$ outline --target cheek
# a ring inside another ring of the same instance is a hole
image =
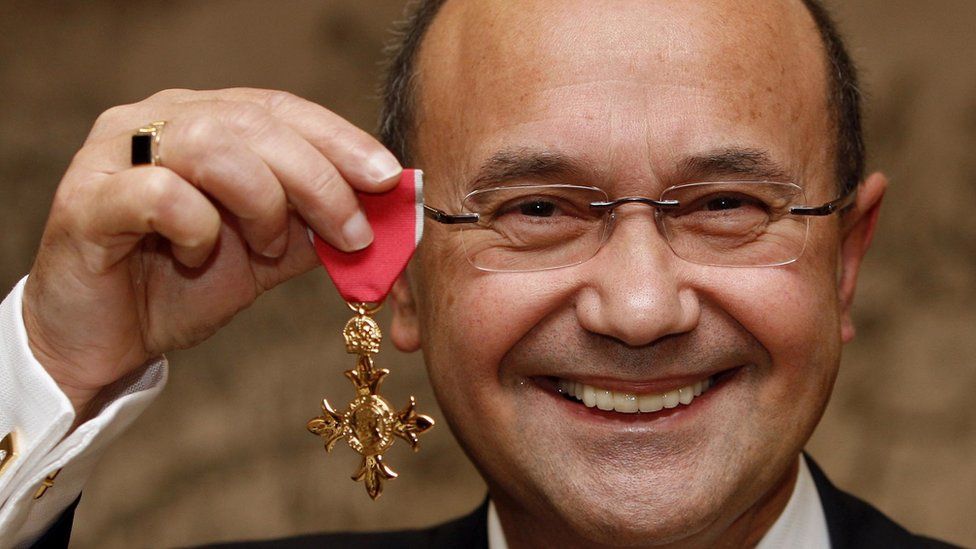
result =
[[[840,317],[831,265],[802,259],[788,266],[748,270],[728,276],[713,276],[701,285],[715,290],[704,292],[758,340],[768,352],[772,362],[763,390],[772,402],[795,402],[804,396],[825,400],[835,377],[840,355]]]
[[[463,257],[447,266],[441,261],[435,273],[428,271],[424,279],[425,289],[420,308],[423,349],[433,387],[444,408],[453,408],[457,405],[468,410],[497,408],[495,401],[510,396],[509,391],[518,389],[524,380],[506,374],[499,366],[510,349],[542,319],[567,301],[567,294],[572,291],[571,284],[561,281],[550,273],[490,273],[473,269]]]
[[[451,289],[430,303],[428,322],[425,327],[427,339],[437,346],[431,348],[429,358],[450,355],[463,361],[458,367],[486,381],[491,377],[500,378],[504,373],[495,370],[505,354],[536,324],[561,303],[565,301],[564,290],[568,286],[553,282],[553,276],[540,276],[530,273],[487,273],[468,267],[464,273],[450,280],[444,280],[438,285]]]

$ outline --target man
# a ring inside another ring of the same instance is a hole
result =
[[[855,336],[849,313],[861,260],[870,243],[887,181],[880,173],[864,177],[856,82],[837,37],[817,4],[783,0],[492,2],[423,2],[390,79],[383,141],[405,163],[427,171],[426,203],[448,215],[476,212],[487,222],[471,228],[430,222],[417,258],[394,290],[392,339],[401,350],[423,350],[432,383],[448,423],[488,483],[491,508],[429,533],[328,539],[353,542],[512,546],[827,546],[909,546],[926,544],[832,487],[800,453],[824,410],[837,371],[841,346]],[[165,377],[164,351],[197,345],[264,291],[316,265],[303,223],[343,250],[363,249],[373,238],[351,190],[384,191],[398,178],[401,164],[383,146],[323,108],[276,91],[169,91],[104,113],[62,180],[32,273],[3,304],[3,387],[23,386],[0,431],[26,431],[20,454],[0,479],[2,543],[50,542],[67,530],[70,508],[99,450],[158,392]],[[131,167],[128,144],[134,128],[165,119],[159,166]],[[34,508],[27,501],[44,483],[58,486]]]

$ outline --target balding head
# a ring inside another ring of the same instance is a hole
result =
[[[802,0],[820,36],[824,55],[823,64],[828,84],[825,91],[829,110],[825,115],[829,117],[833,126],[833,142],[836,179],[841,192],[854,187],[864,177],[865,157],[861,116],[861,98],[857,72],[834,22],[820,0]],[[417,53],[430,26],[447,0],[422,0],[415,3],[400,28],[399,40],[393,45],[388,68],[383,86],[383,105],[380,130],[382,142],[408,165],[413,165],[415,153],[412,142],[416,116],[417,86],[421,83],[416,74]]]
[[[813,23],[799,2],[759,0],[727,0],[719,2],[682,2],[638,0],[488,1],[446,3],[430,28],[418,58],[417,129],[413,138],[420,164],[436,178],[464,179],[490,154],[501,148],[542,147],[552,151],[571,148],[584,152],[591,165],[649,183],[638,190],[648,194],[664,178],[673,184],[668,172],[681,163],[684,151],[715,151],[730,147],[759,148],[764,136],[775,135],[772,151],[797,180],[814,182],[806,169],[825,174],[824,164],[830,162],[830,119],[827,108],[825,71],[808,69],[821,63],[822,49]]]

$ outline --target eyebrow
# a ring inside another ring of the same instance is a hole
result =
[[[727,148],[691,157],[683,159],[678,165],[678,174],[680,179],[685,181],[716,178],[725,176],[744,177],[760,180],[789,181],[793,179],[789,173],[765,151],[752,148]]]
[[[527,147],[501,149],[483,162],[467,186],[467,193],[507,182],[531,178],[545,181],[575,179],[582,180],[592,173],[592,168],[579,160],[558,152]],[[792,181],[790,174],[765,151],[753,148],[725,148],[718,150],[685,158],[678,163],[677,177],[680,181],[711,180],[721,177],[746,177],[757,180]]]
[[[501,149],[484,161],[468,184],[468,192],[515,180],[530,178],[546,180],[584,179],[584,174],[590,171],[585,164],[562,153],[526,147]]]

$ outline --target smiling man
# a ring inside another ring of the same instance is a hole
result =
[[[796,485],[799,453],[821,416],[837,373],[841,344],[854,336],[849,313],[859,263],[869,242],[886,182],[876,174],[861,184],[855,205],[843,214],[810,219],[792,216],[764,221],[769,234],[740,243],[725,235],[737,222],[733,213],[756,205],[689,204],[695,211],[655,209],[636,203],[619,205],[609,222],[575,226],[576,210],[564,189],[526,191],[531,211],[495,212],[494,199],[464,198],[475,189],[532,185],[599,187],[609,197],[700,198],[699,182],[734,182],[717,188],[735,200],[748,196],[745,181],[793,182],[804,190],[800,204],[822,204],[844,195],[858,179],[862,160],[843,157],[850,147],[837,103],[853,93],[829,79],[824,44],[813,18],[800,2],[612,2],[446,3],[432,23],[416,58],[417,110],[403,154],[430,175],[427,203],[467,211],[482,207],[517,234],[481,245],[479,229],[432,228],[410,273],[412,293],[401,286],[393,338],[402,349],[423,348],[435,391],[452,428],[486,479],[511,545],[628,545],[748,546],[758,542],[782,512]],[[579,245],[539,235],[564,231]]]
[[[480,1],[421,2],[390,73],[383,140],[404,164],[425,168],[428,220],[423,245],[394,290],[392,339],[404,351],[422,350],[444,417],[489,486],[491,505],[462,520],[428,531],[281,541],[311,543],[518,547],[799,547],[936,546],[936,542],[913,536],[861,502],[836,490],[801,452],[824,411],[837,373],[842,345],[855,337],[850,310],[860,263],[869,246],[887,181],[880,173],[864,177],[856,77],[824,11],[813,1],[732,0],[667,2],[650,0]],[[76,497],[90,462],[102,439],[119,430],[160,387],[166,371],[160,353],[201,342],[263,291],[315,265],[299,217],[336,245],[350,251],[370,243],[350,190],[383,191],[398,177],[399,164],[377,143],[324,109],[285,95],[254,90],[174,91],[105,113],[64,179],[32,274],[3,304],[12,339],[4,344],[7,377],[34,367],[71,410],[57,440],[28,447],[27,465],[0,478],[0,521],[11,544],[66,535],[71,512],[50,524]],[[123,159],[131,130],[154,118],[167,120],[161,166],[132,168]],[[25,497],[49,472],[41,463],[69,478],[57,504],[28,514]],[[6,400],[4,417],[21,417],[33,403]],[[156,233],[171,242],[163,251],[143,245],[143,235]]]

